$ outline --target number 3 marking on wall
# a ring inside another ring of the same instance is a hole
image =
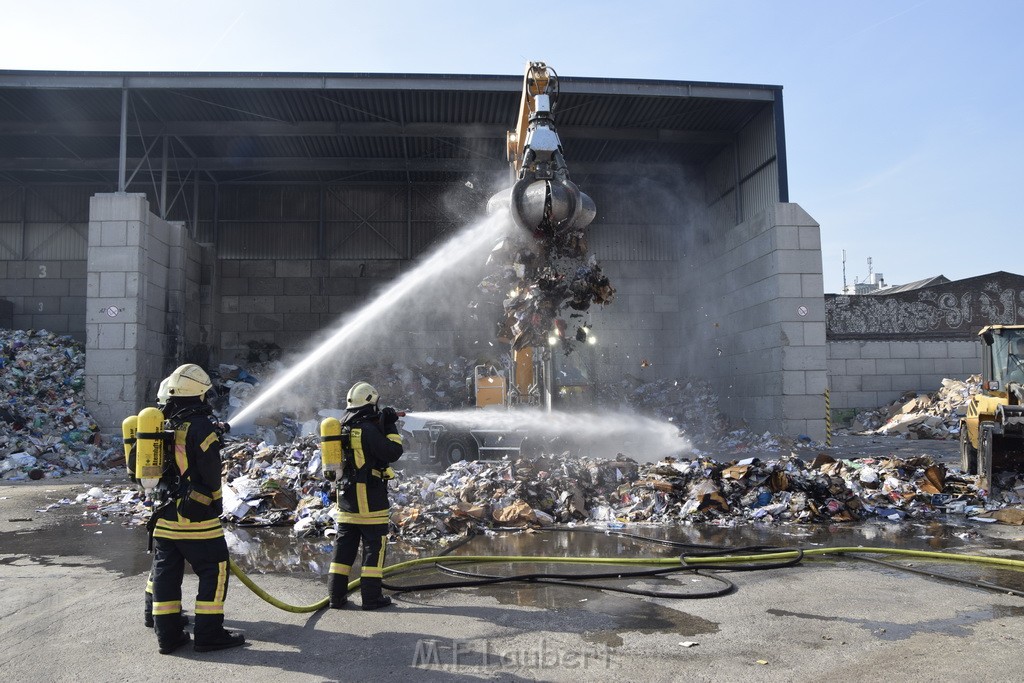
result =
[[[39,273],[38,277],[41,278],[46,278],[47,276],[47,266],[45,265],[39,265]]]

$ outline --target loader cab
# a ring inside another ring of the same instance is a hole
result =
[[[1006,389],[1011,384],[1024,385],[1024,326],[990,326],[981,331],[980,336],[982,343],[982,388],[987,393],[1008,398],[1014,395]]]
[[[964,417],[960,422],[961,469],[966,473],[979,476],[979,488],[992,492],[999,486],[993,475],[999,471],[1024,472],[1024,325],[994,325],[983,328],[979,333],[981,344],[982,376],[981,391],[969,397]]]

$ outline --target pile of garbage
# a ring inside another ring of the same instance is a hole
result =
[[[810,463],[792,455],[773,460],[748,459],[724,463],[702,458],[641,464],[628,459],[609,461],[547,457],[532,461],[471,462],[457,463],[440,476],[407,477],[392,488],[395,510],[391,518],[400,536],[412,542],[436,540],[465,531],[466,527],[497,528],[579,523],[611,524],[640,523],[673,525],[694,523],[727,526],[749,523],[818,523],[849,522],[875,516],[891,520],[936,515],[952,507],[959,512],[972,512],[986,505],[985,495],[976,488],[974,478],[951,473],[925,456],[908,460],[836,460],[822,454]]]
[[[791,453],[772,459],[749,458],[724,462],[702,457],[641,464],[625,456],[613,460],[552,454],[533,459],[512,459],[457,462],[441,473],[410,473],[399,466],[397,478],[390,485],[394,534],[413,544],[431,543],[468,530],[536,527],[558,524],[704,524],[730,526],[748,523],[834,523],[878,517],[896,521],[948,512],[975,513],[1021,503],[1024,498],[1024,480],[1003,472],[997,497],[977,488],[977,477],[946,469],[928,457],[837,460],[821,453],[806,459]],[[296,536],[317,537],[333,534],[335,509],[330,487],[322,478],[317,437],[305,437],[288,446],[276,447],[244,441],[229,442],[224,449],[225,471],[224,502],[225,518],[244,526],[291,525]]]
[[[980,375],[972,375],[966,381],[944,378],[939,390],[930,394],[919,394],[915,392],[908,392],[889,405],[874,410],[861,412],[855,418],[852,429],[856,433],[868,434],[899,435],[912,439],[957,439],[959,434],[959,420],[965,413],[966,405],[972,396],[980,391]]]
[[[114,466],[123,460],[123,451],[104,437],[83,404],[85,361],[84,346],[70,337],[56,335],[45,330],[2,330],[0,335],[0,477],[7,480],[36,479],[61,476],[69,472],[93,471]]]

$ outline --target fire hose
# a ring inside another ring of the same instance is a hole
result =
[[[468,537],[436,556],[408,560],[384,567],[383,576],[398,576],[432,565],[440,571],[457,576],[459,580],[416,584],[384,583],[384,587],[395,592],[413,592],[452,588],[463,588],[514,582],[558,584],[672,599],[694,599],[718,597],[732,592],[736,587],[730,580],[709,571],[746,571],[775,569],[794,566],[804,560],[836,555],[882,563],[886,566],[1024,598],[1024,592],[986,582],[955,577],[928,570],[882,562],[863,555],[884,555],[944,562],[971,563],[1024,571],[1024,560],[932,551],[855,546],[824,548],[799,548],[785,549],[756,546],[729,549],[713,546],[698,546],[625,533],[618,535],[658,544],[696,549],[695,553],[666,557],[580,557],[473,555],[448,555],[451,551],[472,538]],[[587,582],[602,579],[629,579],[664,576],[678,572],[690,572],[718,581],[722,587],[703,592],[674,592],[611,586]],[[506,575],[493,575],[454,569],[451,564],[554,564],[644,567],[638,570],[619,569],[585,574],[541,572]],[[314,612],[327,607],[328,597],[308,605],[294,605],[274,597],[258,585],[231,560],[230,568],[237,578],[258,596],[277,608],[294,613]],[[349,582],[348,591],[356,590],[360,582],[358,578]],[[581,529],[548,528],[548,531],[581,531]]]

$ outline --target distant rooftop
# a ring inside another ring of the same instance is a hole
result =
[[[865,292],[866,295],[883,296],[911,291],[926,287],[937,285],[947,284],[952,281],[942,275],[938,275],[905,284],[885,287]]]

